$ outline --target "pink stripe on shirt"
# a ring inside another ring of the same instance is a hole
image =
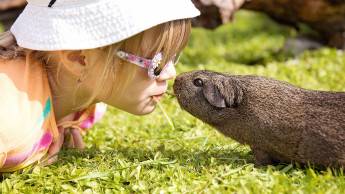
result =
[[[53,138],[53,132],[48,130],[43,134],[39,142],[35,143],[31,150],[27,151],[23,153],[10,155],[7,156],[5,163],[3,167],[10,167],[18,165],[24,161],[33,153],[37,151],[40,151],[45,149],[51,145]]]

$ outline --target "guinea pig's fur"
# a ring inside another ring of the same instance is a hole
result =
[[[303,89],[285,82],[262,76],[246,75],[233,75],[209,71],[191,71],[179,75],[176,79],[173,88],[181,107],[194,116],[214,127],[225,135],[243,144],[249,145],[253,152],[256,165],[266,165],[281,162],[289,163],[293,161],[303,164],[310,164],[318,166],[332,166],[337,168],[345,166],[345,92],[320,91]]]

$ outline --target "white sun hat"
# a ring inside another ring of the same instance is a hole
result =
[[[63,50],[88,49],[100,47],[118,42],[159,24],[169,21],[180,19],[197,17],[200,13],[190,0],[27,0],[28,4],[12,26],[11,31],[15,37],[19,46],[35,50]]]

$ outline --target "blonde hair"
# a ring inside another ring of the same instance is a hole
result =
[[[5,33],[0,34],[0,59],[9,59],[24,58],[26,54],[25,49],[21,47],[18,46],[16,41],[15,38],[10,31],[3,32]]]
[[[116,51],[121,50],[144,58],[151,59],[160,52],[163,51],[163,56],[162,61],[163,61],[177,53],[181,52],[188,42],[191,28],[191,19],[182,19],[168,22],[158,25],[129,38],[114,44],[100,48],[108,53],[108,59],[105,65],[105,68],[98,70],[99,77],[103,78],[95,81],[97,87],[88,99],[78,107],[82,109],[89,106],[100,92],[106,83],[109,83],[109,79],[122,83],[126,87],[129,80],[134,73],[135,65],[129,65],[129,62],[122,60],[116,56]],[[13,35],[8,31],[0,35],[0,59],[6,59],[27,58],[27,60],[32,57],[39,60],[45,60],[45,51],[34,51],[27,49],[18,46]],[[109,97],[118,92],[114,87],[108,95]],[[159,69],[163,68],[164,64],[160,64]]]

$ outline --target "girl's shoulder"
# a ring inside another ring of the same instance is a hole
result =
[[[3,74],[8,74],[10,73],[19,75],[22,74],[25,69],[26,61],[23,59],[16,59],[12,60],[2,59],[0,57],[0,73]]]
[[[50,125],[49,119],[52,114],[51,98],[49,86],[44,67],[36,64],[27,64],[25,60],[0,60],[0,117],[0,139],[8,151],[17,147],[29,137],[37,135],[45,131],[40,132],[44,124],[46,126]]]

